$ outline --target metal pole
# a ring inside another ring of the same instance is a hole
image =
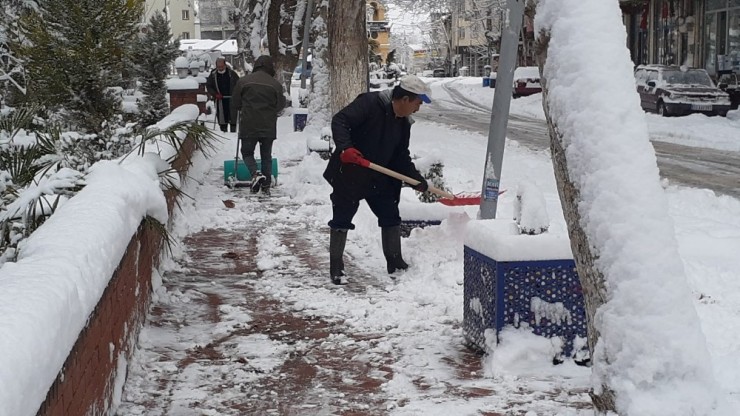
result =
[[[500,179],[510,105],[513,87],[513,73],[516,65],[520,32],[522,24],[525,0],[507,0],[506,20],[502,34],[500,57],[489,129],[489,135],[482,188],[482,195],[479,215],[481,219],[495,219],[499,191]]]
[[[302,61],[301,78],[301,89],[306,89],[306,73],[307,67],[308,47],[310,39],[310,31],[311,19],[313,11],[313,0],[307,0],[307,4],[306,9],[304,23],[304,31],[302,43],[302,49],[303,57]]]

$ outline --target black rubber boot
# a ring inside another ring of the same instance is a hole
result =
[[[396,270],[405,270],[408,268],[408,264],[403,260],[401,250],[401,239],[400,226],[395,226],[391,227],[382,227],[382,242],[383,252],[387,262],[387,269],[389,274],[393,274]]]
[[[342,278],[344,275],[344,269],[343,254],[345,247],[347,236],[347,229],[331,229],[330,236],[330,246],[329,250],[330,254],[330,275],[332,283],[337,284],[342,284]]]

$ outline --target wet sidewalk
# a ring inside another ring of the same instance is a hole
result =
[[[155,292],[153,304],[132,362],[117,415],[344,415],[429,414],[525,415],[534,397],[546,393],[548,406],[582,408],[589,403],[584,391],[564,393],[559,387],[548,387],[542,392],[530,390],[525,382],[517,392],[483,377],[482,358],[463,347],[458,322],[430,317],[438,334],[422,328],[417,334],[398,330],[398,323],[388,322],[388,328],[364,328],[358,324],[372,309],[357,306],[392,301],[394,287],[387,275],[362,269],[362,262],[348,261],[353,283],[339,287],[328,284],[328,231],[321,221],[306,221],[312,214],[327,207],[296,202],[276,188],[271,198],[254,197],[248,190],[230,190],[222,186],[219,169],[212,169],[194,197],[195,213],[212,219],[206,228],[190,234],[182,242],[183,255],[162,278],[162,287]],[[410,349],[414,336],[431,343],[438,336],[439,348],[431,351],[421,343]],[[326,313],[336,308],[342,313]],[[310,214],[295,215],[299,210]]]

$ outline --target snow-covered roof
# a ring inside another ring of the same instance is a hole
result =
[[[219,51],[225,55],[229,54],[232,55],[236,54],[238,50],[236,40],[232,39],[222,40],[196,39],[180,39],[180,50],[184,51],[191,50],[214,51]]]

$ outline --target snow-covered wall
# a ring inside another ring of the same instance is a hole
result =
[[[90,323],[90,319],[140,224],[147,215],[165,224],[169,218],[168,206],[160,186],[159,172],[169,165],[152,152],[140,157],[132,155],[121,161],[101,161],[91,168],[86,187],[62,206],[19,247],[18,261],[4,263],[0,271],[0,416],[31,416],[36,414],[82,332]],[[193,113],[186,107],[172,117],[180,118]],[[171,151],[163,147],[164,156]]]

